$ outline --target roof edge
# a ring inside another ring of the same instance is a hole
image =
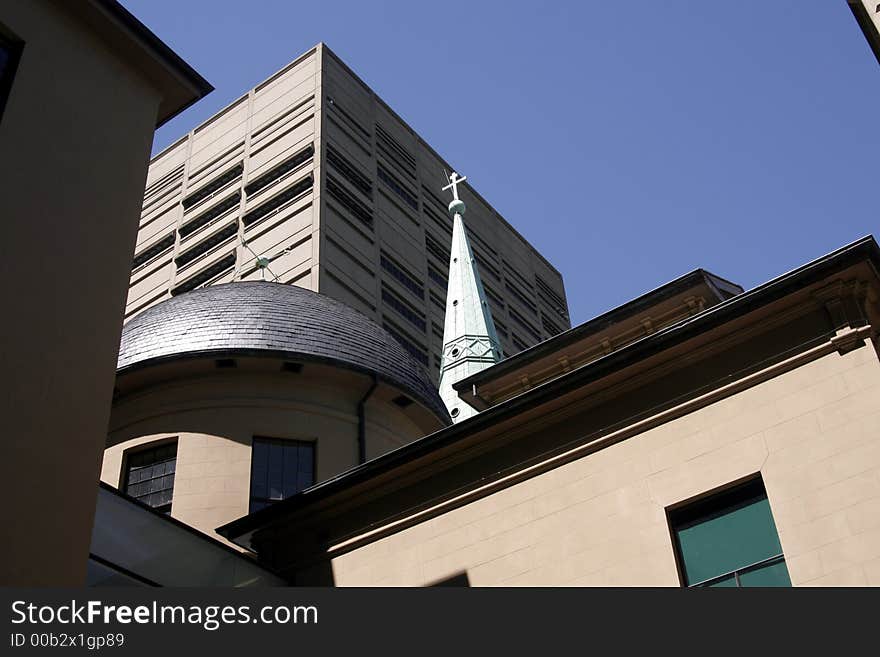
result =
[[[599,315],[528,348],[486,369],[472,375],[456,383],[453,387],[458,391],[466,390],[487,380],[506,374],[542,357],[558,348],[563,344],[582,339],[593,332],[600,330],[607,322],[613,322],[615,317],[636,311],[649,301],[660,301],[704,281],[713,291],[728,290],[732,287],[742,293],[743,287],[699,267]]]
[[[220,357],[242,357],[287,360],[314,364],[329,365],[370,377],[375,377],[381,382],[407,395],[447,426],[451,424],[450,416],[439,414],[440,407],[435,408],[431,406],[421,393],[417,392],[411,387],[369,368],[341,359],[317,356],[309,353],[292,351],[236,348],[219,348],[210,350],[192,351],[158,356],[135,362],[117,369],[116,376],[119,377],[151,368],[177,362],[186,362],[213,359]]]
[[[642,339],[593,362],[492,407],[460,423],[455,424],[385,454],[318,484],[284,501],[253,514],[244,516],[217,528],[217,532],[229,540],[241,544],[236,540],[293,512],[368,480],[372,477],[456,442],[514,415],[525,407],[554,399],[581,384],[584,378],[602,375],[650,352],[663,349],[669,341],[687,339],[695,332],[711,327],[731,315],[762,302],[762,297],[769,297],[768,302],[780,297],[802,278],[827,275],[828,271],[850,265],[859,260],[871,260],[880,279],[880,248],[873,236],[868,235],[740,295],[731,298],[688,319]]]
[[[151,79],[158,84],[164,83],[169,87],[177,86],[176,93],[164,93],[157,117],[156,128],[160,127],[168,121],[212,91],[214,87],[189,64],[128,10],[117,0],[89,0],[85,7],[80,6],[75,15],[88,24],[95,26],[103,21],[113,23],[118,29],[117,38],[125,41],[155,62],[159,70],[155,71]],[[69,10],[68,3],[62,1],[61,6]],[[82,11],[90,6],[93,11]],[[150,75],[146,70],[143,74]]]
[[[194,535],[215,547],[224,551],[236,559],[240,559],[284,581],[288,581],[288,578],[272,568],[250,557],[246,554],[223,542],[168,514],[158,511],[153,507],[135,498],[116,487],[100,479],[98,485],[99,490],[103,490],[112,495],[130,503],[134,506],[151,514],[190,534]]]

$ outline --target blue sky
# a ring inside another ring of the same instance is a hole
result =
[[[325,42],[564,274],[573,325],[580,323],[699,266],[750,288],[871,232],[880,238],[880,147],[880,69],[844,0],[774,0],[626,2],[589,1],[565,2],[296,2],[288,0],[123,0],[124,5],[217,87],[213,93],[157,131],[155,153],[319,41]]]

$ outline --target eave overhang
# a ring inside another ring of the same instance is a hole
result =
[[[129,62],[143,75],[155,85],[161,96],[156,123],[157,128],[212,91],[214,87],[167,45],[116,0],[88,0],[81,3],[57,2],[59,7],[74,14],[76,18],[90,27],[123,59]]]
[[[548,361],[563,356],[570,357],[569,349],[576,351],[587,341],[609,331],[635,323],[636,319],[651,313],[663,304],[677,297],[681,299],[685,295],[699,296],[706,306],[712,306],[743,292],[743,288],[703,269],[697,269],[636,298],[622,305],[527,349],[495,365],[458,382],[454,387],[463,400],[480,410],[484,410],[492,405],[479,393],[483,387],[495,388],[503,387],[515,379],[530,377],[538,371],[547,369]],[[690,314],[694,314],[699,311],[695,309]]]

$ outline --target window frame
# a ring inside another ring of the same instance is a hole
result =
[[[251,454],[249,474],[248,501],[248,514],[257,512],[251,510],[254,501],[264,504],[263,509],[283,501],[290,497],[283,497],[279,500],[274,500],[267,498],[255,498],[253,493],[254,475],[254,444],[258,441],[263,441],[268,444],[277,443],[281,443],[285,445],[310,445],[312,452],[312,483],[294,494],[294,495],[314,485],[317,481],[317,473],[318,457],[317,440],[313,438],[281,438],[272,436],[258,435],[253,435],[251,442]]]
[[[733,576],[737,588],[743,588],[739,577],[760,568],[786,562],[784,551],[757,561],[694,583],[689,583],[685,570],[684,555],[677,531],[700,520],[707,520],[717,514],[762,499],[766,499],[769,507],[769,499],[760,472],[748,476],[680,502],[666,508],[667,526],[672,544],[680,586],[684,588],[704,588]],[[770,513],[778,541],[778,531],[775,518],[770,507]]]
[[[174,483],[171,488],[171,500],[166,505],[154,506],[140,499],[128,492],[131,457],[139,453],[162,448],[172,444],[175,446],[175,464],[174,479],[176,484],[177,460],[179,453],[179,436],[174,436],[143,443],[126,449],[123,453],[119,490],[127,496],[147,506],[158,513],[170,515],[173,507],[174,489]]]

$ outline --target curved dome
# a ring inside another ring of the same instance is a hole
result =
[[[407,393],[448,424],[448,414],[437,390],[420,364],[382,327],[356,310],[332,298],[292,285],[259,281],[227,283],[194,290],[162,302],[138,315],[123,327],[118,362],[119,373],[157,362],[180,358],[226,354],[271,355],[298,360],[328,362],[377,375],[379,379]]]

